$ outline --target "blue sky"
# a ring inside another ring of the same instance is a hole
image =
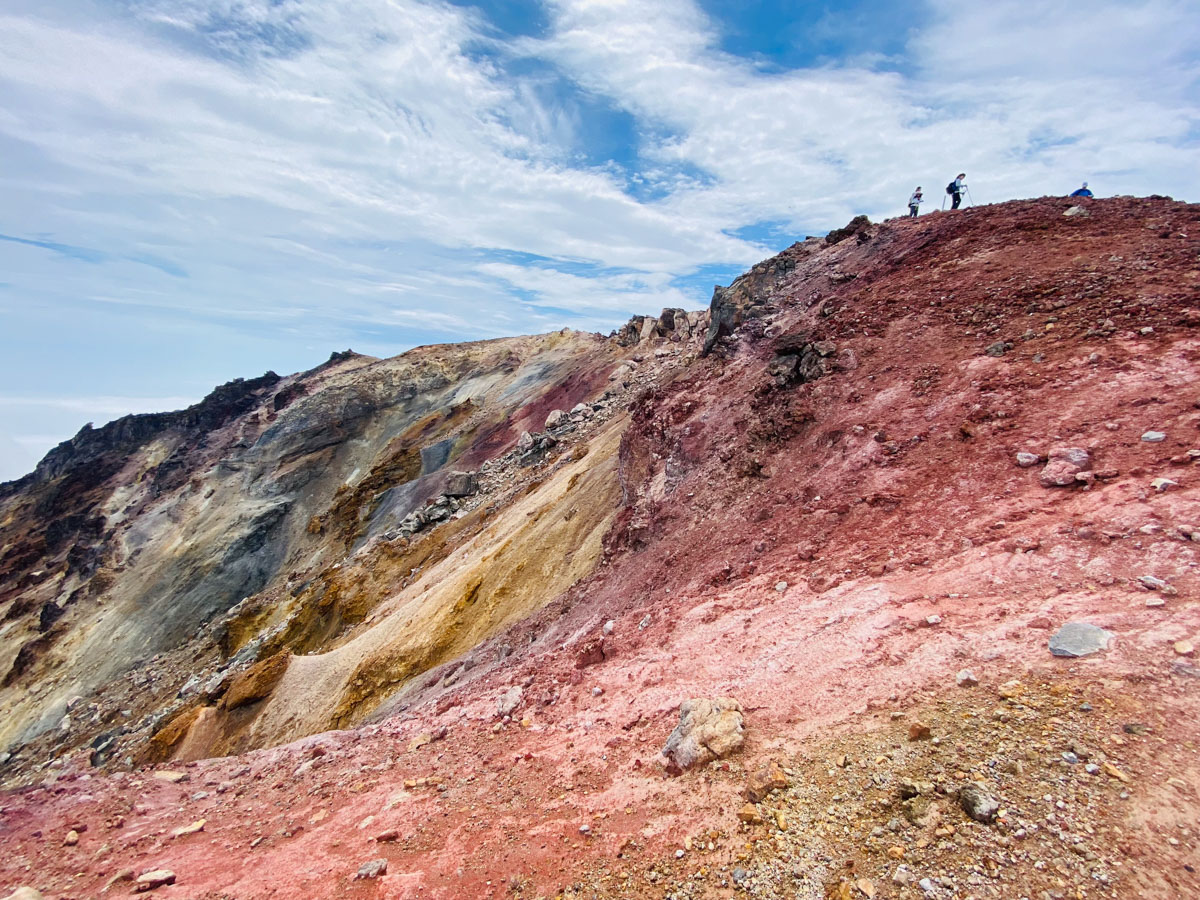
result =
[[[935,205],[949,177],[965,169],[977,202],[1067,192],[1086,178],[1100,195],[1161,193],[1200,199],[1200,7],[1175,0],[1056,2],[786,2],[782,0],[355,0],[2,0],[0,15],[0,478],[16,477],[85,422],[186,405],[229,378],[309,368],[340,348],[390,356],[417,344],[574,328],[609,331],[634,313],[706,305],[712,289],[793,240],[843,224],[854,215],[894,216],[918,182]]]

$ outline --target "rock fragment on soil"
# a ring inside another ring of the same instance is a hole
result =
[[[1147,589],[1160,592],[1167,595],[1173,595],[1177,594],[1177,590],[1165,580],[1151,575],[1142,575],[1137,578],[1139,584]]]
[[[523,690],[518,685],[510,688],[501,695],[497,704],[497,715],[502,717],[511,715],[517,708],[520,704],[523,698]]]
[[[958,799],[964,811],[973,820],[986,824],[990,823],[994,820],[999,809],[999,802],[990,792],[989,786],[982,782],[970,782],[962,787],[959,791]]]
[[[1037,454],[1025,451],[1021,451],[1016,454],[1016,461],[1018,466],[1022,468],[1029,468],[1041,462],[1041,457]]]
[[[670,766],[681,771],[717,758],[723,758],[743,747],[744,721],[740,704],[734,698],[693,698],[683,702],[680,707],[680,720],[668,739],[662,751]]]
[[[138,893],[149,891],[165,885],[170,885],[176,882],[176,874],[169,869],[156,869],[144,873],[136,879],[134,891]]]
[[[1089,479],[1078,477],[1092,470],[1092,461],[1089,453],[1086,449],[1077,447],[1055,447],[1048,453],[1048,461],[1039,476],[1039,481],[1045,487],[1069,486]]]
[[[753,773],[748,779],[744,794],[751,802],[758,802],[772,792],[787,788],[789,783],[785,772],[776,762],[772,761],[767,765]]]
[[[963,669],[958,672],[956,676],[956,684],[960,687],[970,687],[978,685],[978,680],[972,671],[968,669]]]
[[[1167,435],[1165,433],[1151,430],[1146,432],[1141,435],[1141,440],[1144,442],[1150,442],[1155,443],[1164,441]]]
[[[1049,641],[1049,648],[1053,655],[1060,657],[1081,657],[1090,655],[1107,649],[1110,641],[1114,637],[1113,633],[1094,625],[1082,622],[1068,622],[1061,627]]]
[[[379,858],[366,862],[360,866],[355,876],[355,880],[368,880],[376,878],[386,874],[388,866],[388,861],[383,858]]]

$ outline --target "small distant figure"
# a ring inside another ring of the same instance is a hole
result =
[[[909,217],[917,217],[919,212],[919,207],[923,199],[922,188],[918,185],[908,200]]]
[[[1088,184],[1085,180],[1080,188],[1074,191],[1069,197],[1094,198],[1093,192],[1089,191]]]
[[[960,206],[963,192],[966,188],[965,177],[965,173],[959,173],[955,179],[947,185],[946,193],[952,196],[952,204],[951,209],[958,209]]]

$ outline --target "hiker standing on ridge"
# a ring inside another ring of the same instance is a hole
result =
[[[1082,185],[1082,187],[1073,192],[1070,196],[1071,197],[1091,198],[1095,196],[1088,188],[1088,184],[1085,180]]]
[[[959,173],[955,180],[948,184],[946,189],[946,193],[952,195],[952,210],[959,208],[962,200],[962,193],[966,188],[965,177],[965,173]]]
[[[917,217],[920,204],[923,198],[921,186],[917,186],[915,190],[908,201],[909,217]]]

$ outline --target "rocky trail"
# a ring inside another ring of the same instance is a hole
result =
[[[800,242],[715,293],[710,311],[637,319],[613,337],[568,334],[418,350],[386,362],[351,356],[261,387],[211,421],[127,425],[84,491],[65,454],[0,492],[0,586],[8,747],[0,767],[0,888],[82,899],[146,889],[161,897],[509,897],[1068,898],[1199,895],[1197,719],[1200,563],[1200,209],[1163,198],[1070,202],[1047,198],[876,224],[858,220],[828,237]],[[98,659],[109,614],[143,636]],[[182,627],[160,639],[148,623],[167,597]],[[194,426],[208,429],[204,446],[163,469]],[[198,598],[226,597],[184,609],[168,586],[183,578]],[[264,531],[260,512],[284,498],[288,508]],[[187,538],[167,547],[164,521]]]

